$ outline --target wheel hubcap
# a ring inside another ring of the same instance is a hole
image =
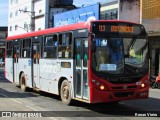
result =
[[[69,90],[67,85],[64,85],[63,90],[63,97],[66,99],[68,99],[69,95]]]

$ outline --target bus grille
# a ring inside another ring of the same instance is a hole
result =
[[[133,95],[135,93],[133,92],[116,92],[113,94],[117,97],[128,97]]]
[[[135,83],[139,81],[142,77],[128,78],[117,78],[111,77],[107,79],[110,83],[115,84],[126,84]]]
[[[114,90],[124,90],[124,87],[122,86],[119,86],[115,87],[110,87]],[[136,89],[137,88],[136,84],[135,86],[127,86],[127,90],[130,89]]]

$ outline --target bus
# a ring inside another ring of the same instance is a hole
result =
[[[88,103],[113,102],[118,102],[123,100],[142,99],[147,99],[149,92],[149,67],[148,44],[147,34],[143,25],[124,21],[119,21],[95,20],[97,21],[84,22],[53,28],[11,36],[6,39],[6,47],[5,70],[5,75],[8,80],[20,86],[21,90],[24,91],[28,88],[33,88],[33,90],[42,91],[60,96],[63,103],[69,105],[75,100],[76,100]]]

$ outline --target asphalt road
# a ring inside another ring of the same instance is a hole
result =
[[[22,119],[21,117],[29,117],[27,116],[31,117],[26,119],[43,119],[64,120],[62,119],[68,120],[72,119],[77,120],[102,120],[107,119],[116,120],[114,119],[122,120],[147,119],[151,119],[160,120],[160,117],[139,117],[135,117],[135,115],[139,116],[143,116],[145,112],[146,116],[151,115],[150,113],[155,116],[156,116],[156,113],[160,113],[160,89],[150,89],[149,99],[138,100],[124,101],[121,102],[117,104],[109,104],[105,103],[97,104],[88,104],[80,102],[75,102],[75,104],[71,106],[67,106],[63,104],[60,100],[59,96],[54,95],[43,92],[38,93],[34,92],[30,89],[26,92],[22,92],[17,86],[5,79],[3,73],[3,69],[0,69],[1,70],[0,75],[0,108],[1,114],[0,112],[1,116],[3,111],[5,116],[7,114],[4,112],[9,112],[13,115],[15,120]],[[9,117],[0,117],[0,120],[3,119],[9,119]],[[131,116],[127,116],[127,115],[131,114]],[[19,114],[19,117],[15,116]],[[43,118],[39,118],[39,117],[43,116]],[[32,118],[35,117],[37,118]]]

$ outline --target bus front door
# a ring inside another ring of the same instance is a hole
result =
[[[20,53],[20,49],[19,45],[15,45],[14,47],[13,54],[14,52],[13,56],[14,64],[13,69],[14,71],[13,72],[14,74],[13,75],[14,77],[12,78],[14,78],[13,81],[14,83],[18,84],[19,82],[19,66],[18,61]]]
[[[76,98],[80,98],[86,100],[90,99],[89,98],[88,80],[88,38],[79,38],[75,39],[75,69],[76,69],[74,85],[75,87],[75,96]]]
[[[37,90],[40,88],[40,78],[39,71],[40,73],[39,61],[41,54],[41,47],[40,43],[33,43],[33,49],[32,47],[33,52],[32,50],[33,55],[32,53],[33,57],[33,65],[32,72],[33,70],[32,74],[33,72],[32,79],[32,87]]]

